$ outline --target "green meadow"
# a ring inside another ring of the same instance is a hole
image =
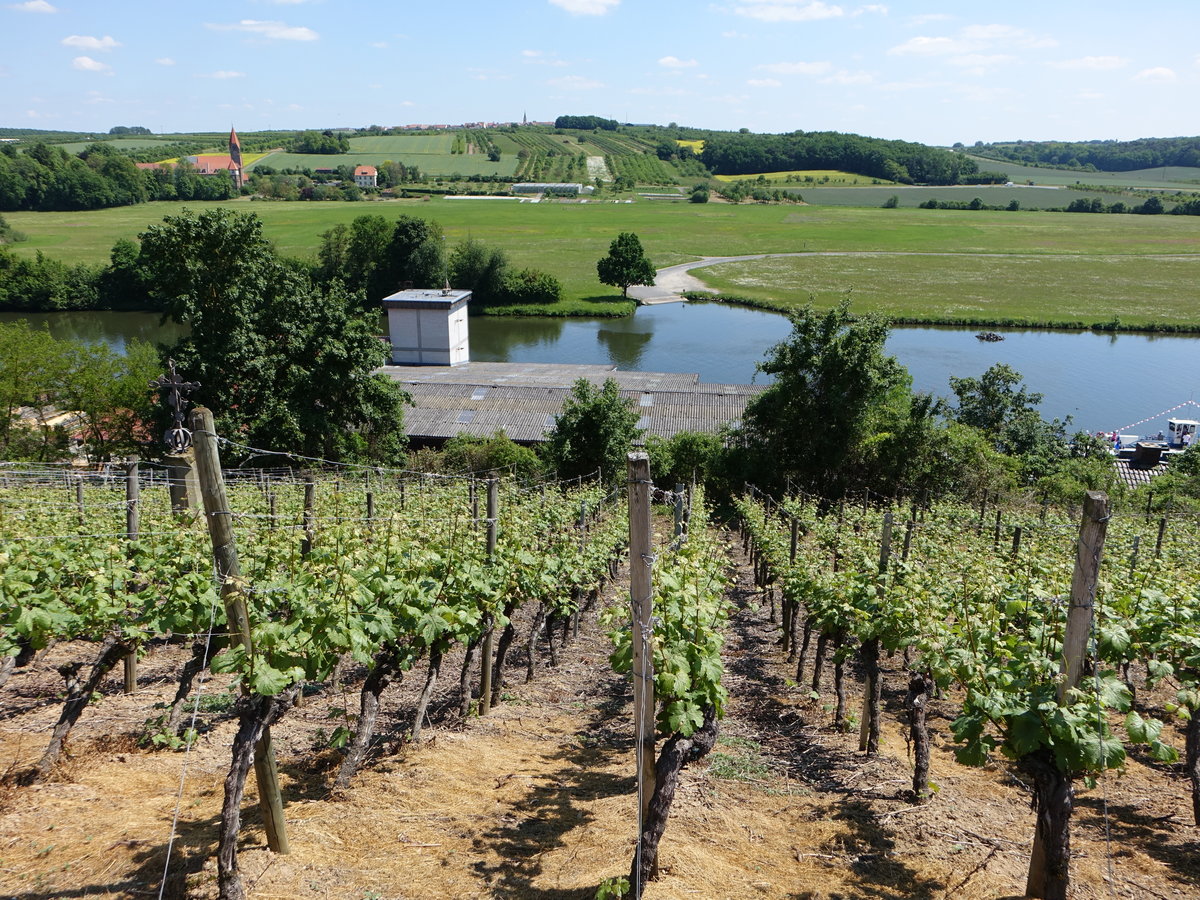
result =
[[[460,200],[306,203],[233,201],[216,204],[159,203],[89,212],[59,213],[6,213],[6,220],[30,239],[13,247],[18,254],[41,252],[68,262],[104,262],[118,237],[134,238],[144,228],[184,209],[220,205],[260,215],[265,232],[285,255],[314,259],[323,231],[364,214],[421,216],[440,223],[450,245],[469,236],[506,250],[515,265],[540,267],[561,279],[569,300],[607,302],[620,293],[598,282],[595,265],[619,231],[637,232],[655,266],[662,267],[709,256],[799,252],[878,253],[877,257],[815,257],[789,261],[765,260],[696,271],[716,289],[758,300],[796,306],[813,295],[819,304],[832,303],[850,291],[857,308],[932,319],[1025,319],[1036,323],[1105,322],[1117,316],[1125,327],[1158,323],[1200,326],[1200,217],[858,208],[828,206],[617,203],[530,203]]]

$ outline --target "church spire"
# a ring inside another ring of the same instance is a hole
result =
[[[232,124],[229,139],[229,153],[235,186],[240,190],[243,183],[243,169],[240,142]]]

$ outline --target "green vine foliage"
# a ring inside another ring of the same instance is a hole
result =
[[[1117,672],[1132,660],[1145,661],[1152,683],[1168,677],[1181,685],[1174,711],[1186,718],[1200,706],[1200,606],[1173,565],[1153,564],[1135,575],[1127,573],[1127,555],[1116,551],[1107,557],[1096,602],[1097,619],[1092,672],[1060,702],[1058,695],[1063,637],[1074,557],[1074,528],[1068,522],[1045,525],[1036,514],[1007,510],[1008,528],[1020,524],[1026,537],[1016,560],[970,508],[949,504],[934,508],[913,531],[910,559],[897,559],[905,525],[893,529],[893,559],[885,572],[878,571],[882,510],[819,514],[796,499],[785,503],[780,514],[768,514],[763,503],[742,497],[737,508],[786,597],[800,603],[811,623],[825,634],[879,639],[886,650],[908,649],[914,670],[929,672],[941,688],[956,688],[961,708],[951,727],[960,763],[982,766],[994,752],[1013,760],[1048,750],[1063,774],[1088,778],[1125,763],[1127,745],[1143,745],[1154,759],[1174,762],[1179,752],[1163,740],[1161,723],[1133,709],[1131,690]],[[1115,518],[1109,529],[1109,546],[1130,540],[1121,528],[1137,529],[1137,520]],[[791,563],[788,529],[793,516],[801,522],[796,562]]]
[[[721,655],[724,628],[730,609],[725,595],[728,561],[723,547],[707,532],[701,493],[694,494],[691,527],[686,541],[658,552],[653,565],[653,619],[650,640],[654,663],[658,730],[663,734],[689,736],[704,724],[705,710],[712,707],[719,718],[723,713],[728,694],[722,680],[724,670]],[[632,670],[634,632],[628,605],[610,607],[605,618],[615,648],[610,659],[615,672],[624,673]]]

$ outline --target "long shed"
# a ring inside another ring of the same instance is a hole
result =
[[[608,378],[617,382],[622,396],[632,401],[640,415],[639,428],[666,439],[684,431],[716,432],[727,425],[740,423],[748,402],[765,388],[761,385],[703,383],[696,374],[623,371],[603,365],[477,362],[473,361],[454,366],[387,366],[379,370],[395,380],[412,395],[414,406],[405,411],[405,426],[410,439],[419,444],[437,445],[460,433],[486,437],[502,429],[513,441],[528,444],[544,441],[577,379],[583,379],[600,388]]]

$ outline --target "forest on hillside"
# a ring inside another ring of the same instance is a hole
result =
[[[1200,137],[1173,137],[1169,138],[1145,138],[1128,141],[1102,140],[1075,142],[1049,141],[1038,142],[1022,141],[986,144],[978,142],[970,149],[973,154],[993,159],[1026,164],[1099,171],[1120,172],[1167,166],[1200,167]]]

